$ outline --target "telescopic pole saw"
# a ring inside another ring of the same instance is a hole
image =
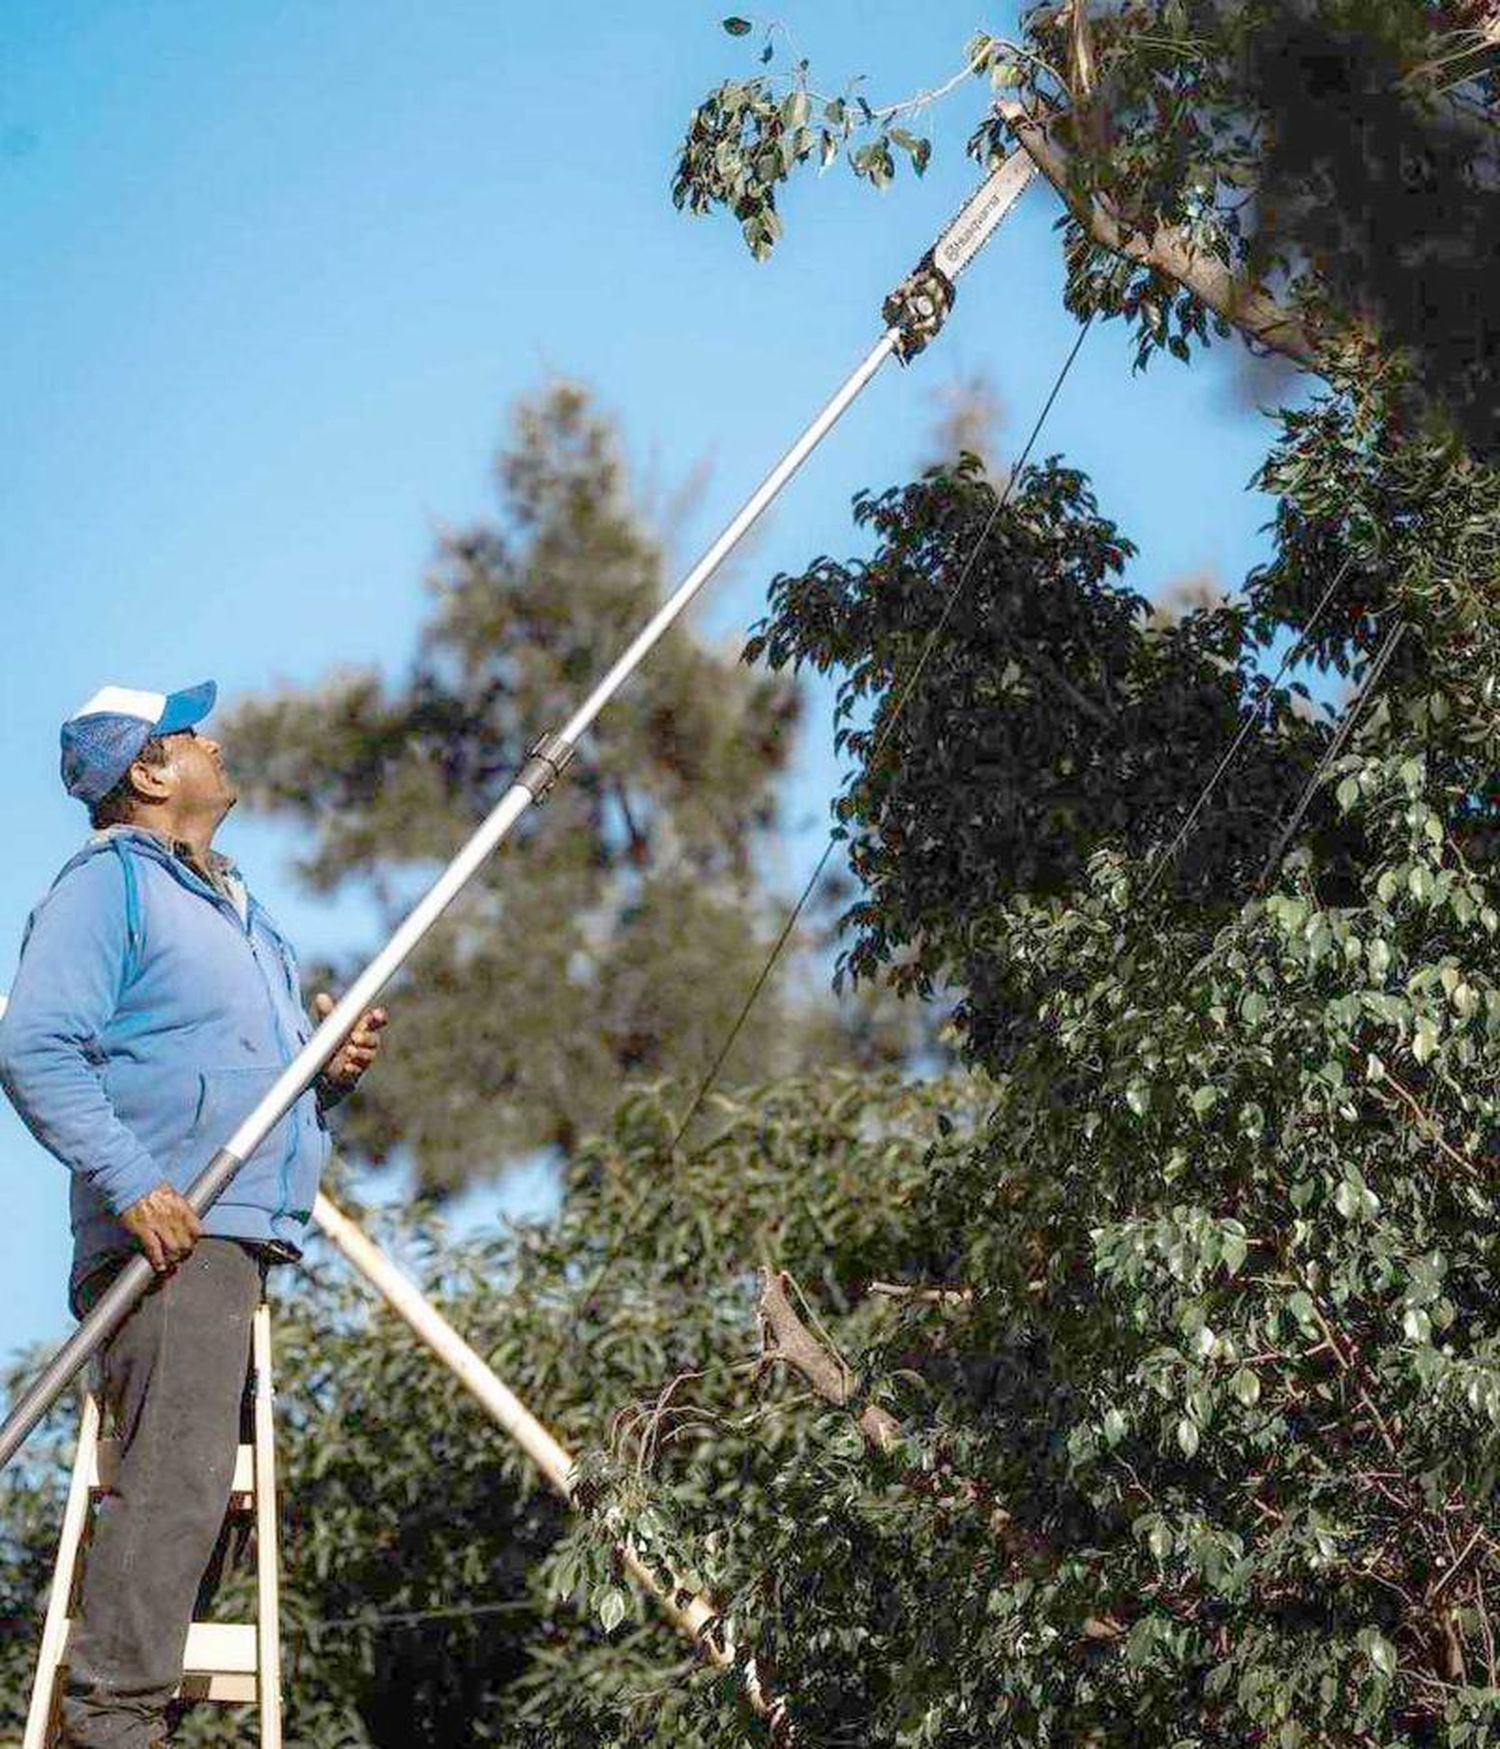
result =
[[[506,793],[260,1101],[210,1161],[185,1194],[200,1216],[219,1198],[237,1172],[309,1087],[367,1008],[374,1003],[426,935],[533,804],[541,801],[569,764],[581,736],[692,602],[726,558],[892,353],[907,362],[938,333],[953,302],[955,281],[999,225],[1031,180],[1032,163],[1018,151],[993,172],[882,308],[886,328],[880,339],[562,727],[541,736]],[[153,1280],[151,1266],[143,1255],[126,1265],[89,1314],[18,1399],[0,1430],[0,1468],[8,1463],[52,1404],[122,1321]]]

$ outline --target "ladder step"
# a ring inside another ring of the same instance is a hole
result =
[[[254,1482],[254,1454],[252,1445],[242,1443],[237,1450],[228,1509],[232,1512],[247,1512],[253,1510],[255,1501]],[[118,1471],[119,1453],[118,1442],[113,1438],[100,1438],[97,1442],[89,1480],[90,1493],[96,1499],[113,1488]]]
[[[255,1623],[225,1623],[200,1621],[192,1624],[189,1631],[184,1659],[184,1673],[215,1675],[246,1674],[254,1675],[258,1662],[257,1630]]]
[[[254,1702],[258,1696],[258,1635],[255,1623],[195,1622],[190,1626],[185,1650],[183,1678],[178,1694],[185,1699],[231,1702]],[[74,1625],[71,1619],[67,1624],[59,1662],[65,1662],[67,1639]]]
[[[180,1692],[184,1698],[232,1702],[257,1700],[258,1638],[255,1624],[196,1622],[190,1626],[184,1659],[184,1672]]]

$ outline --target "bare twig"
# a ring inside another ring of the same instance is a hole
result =
[[[1473,1577],[1473,1589],[1474,1603],[1484,1642],[1489,1686],[1494,1687],[1500,1679],[1500,1674],[1497,1670],[1496,1647],[1492,1623],[1490,1618],[1482,1571],[1476,1567]]]
[[[1447,1140],[1436,1118],[1421,1103],[1413,1091],[1405,1086],[1386,1066],[1382,1065],[1381,1081],[1389,1086],[1398,1099],[1411,1113],[1445,1158],[1472,1177],[1482,1177],[1480,1165],[1453,1147]]]
[[[1483,1528],[1476,1528],[1469,1538],[1462,1551],[1455,1555],[1440,1577],[1435,1581],[1428,1592],[1426,1601],[1430,1604],[1437,1596],[1463,1569],[1470,1555],[1484,1539]]]
[[[1316,1296],[1310,1294],[1309,1298],[1315,1318],[1341,1370],[1353,1385],[1359,1402],[1369,1416],[1391,1456],[1399,1459],[1398,1444],[1388,1424],[1375,1405],[1362,1381],[1367,1371],[1354,1339],[1345,1332],[1335,1332],[1335,1328],[1318,1303]]]
[[[966,1305],[972,1303],[973,1295],[971,1288],[957,1288],[923,1287],[882,1281],[870,1281],[867,1290],[872,1296],[946,1306]]]
[[[1455,47],[1418,65],[1406,76],[1408,82],[1431,79],[1440,74],[1450,65],[1500,45],[1500,8],[1476,7],[1473,22],[1451,33]]]
[[[913,114],[944,98],[978,72],[979,66],[971,59],[958,71],[937,87],[919,91],[909,98],[887,105],[874,107],[871,112],[875,119],[884,122],[906,114]]]

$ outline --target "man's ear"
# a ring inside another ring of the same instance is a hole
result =
[[[129,771],[131,784],[140,800],[150,803],[159,803],[170,799],[173,792],[175,773],[172,760],[168,759],[154,765],[142,760],[133,761]]]

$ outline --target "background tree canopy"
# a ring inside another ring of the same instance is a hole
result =
[[[416,960],[394,997],[402,1044],[346,1119],[344,1146],[377,1163],[404,1148],[424,1186],[452,1188],[539,1147],[568,1148],[609,1113],[623,1076],[700,1077],[722,1042],[770,943],[761,865],[800,711],[795,688],[744,666],[688,628],[673,633],[617,703],[609,736],[590,737],[543,813],[519,827],[523,879],[508,858],[486,873]],[[619,435],[578,386],[557,384],[518,409],[495,471],[500,507],[496,521],[443,534],[426,583],[433,608],[407,672],[395,685],[370,672],[336,675],[312,692],[287,692],[243,706],[226,729],[247,782],[246,803],[294,819],[309,836],[303,875],[319,891],[354,886],[372,896],[392,929],[416,893],[501,796],[543,727],[560,724],[664,594],[664,547],[630,492]],[[788,1072],[807,1054],[899,1051],[902,1041],[866,1010],[859,1040],[774,981],[738,1040],[731,1074]]]
[[[622,1591],[609,1548],[626,1526],[714,1594],[807,1744],[967,1749],[1014,1743],[1406,1746],[1500,1741],[1495,1091],[1500,1058],[1500,882],[1495,871],[1500,493],[1482,384],[1494,363],[1478,281],[1496,90],[1490,9],[1416,4],[1128,4],[1032,11],[1019,42],[969,45],[1009,106],[975,150],[1014,134],[1063,189],[1071,307],[1132,321],[1144,360],[1245,331],[1316,373],[1311,398],[1270,418],[1263,482],[1277,497],[1274,555],[1234,595],[1162,624],[1130,589],[1131,543],[1062,458],[1023,471],[1003,504],[973,461],[859,500],[860,554],[777,579],[750,649],[769,679],[679,642],[535,830],[530,881],[487,890],[423,974],[402,1077],[354,1133],[370,1154],[407,1141],[434,1180],[469,1138],[567,1149],[559,1218],[455,1247],[418,1212],[404,1231],[411,1256],[499,1368],[586,1457],[569,1519],[381,1319],[319,1282],[292,1294],[290,1454],[295,1606],[309,1653],[293,1694],[313,1742],[764,1743],[733,1677],[707,1673]],[[437,619],[402,696],[362,680],[248,716],[271,799],[314,825],[313,876],[333,882],[368,853],[414,870],[458,836],[581,668],[593,668],[651,589],[645,548],[609,492],[600,432],[574,397],[533,414],[504,470],[505,529],[444,543]],[[965,1068],[935,1080],[857,1070],[732,1076],[685,1147],[673,1139],[713,990],[653,991],[642,1045],[624,975],[654,895],[691,892],[705,943],[735,939],[779,744],[753,724],[792,720],[784,673],[806,662],[836,677],[851,773],[837,806],[854,870],[844,969],[930,1009],[956,1004]],[[685,205],[729,208],[764,249],[779,184],[830,137],[876,183],[903,150],[903,112],[819,94],[802,64],[723,85],[692,120],[676,190]],[[42,1456],[9,1489],[5,1583],[18,1617],[34,1596],[53,1480]],[[1267,676],[1289,643],[1312,668],[1368,688],[1339,730]],[[492,1615],[313,1629],[314,1621],[493,1602]],[[1419,163],[1414,226],[1393,234],[1382,174]],[[1395,300],[1388,261],[1421,233],[1444,249],[1408,258],[1423,295]],[[541,581],[557,553],[575,568],[569,613]],[[1294,161],[1322,203],[1273,201]],[[465,1082],[456,1017],[488,1035]],[[494,930],[524,939],[535,957],[502,971]],[[513,1016],[563,1029],[519,1053]],[[729,785],[727,813],[690,776],[711,767]],[[1272,77],[1287,43],[1312,84]]]

